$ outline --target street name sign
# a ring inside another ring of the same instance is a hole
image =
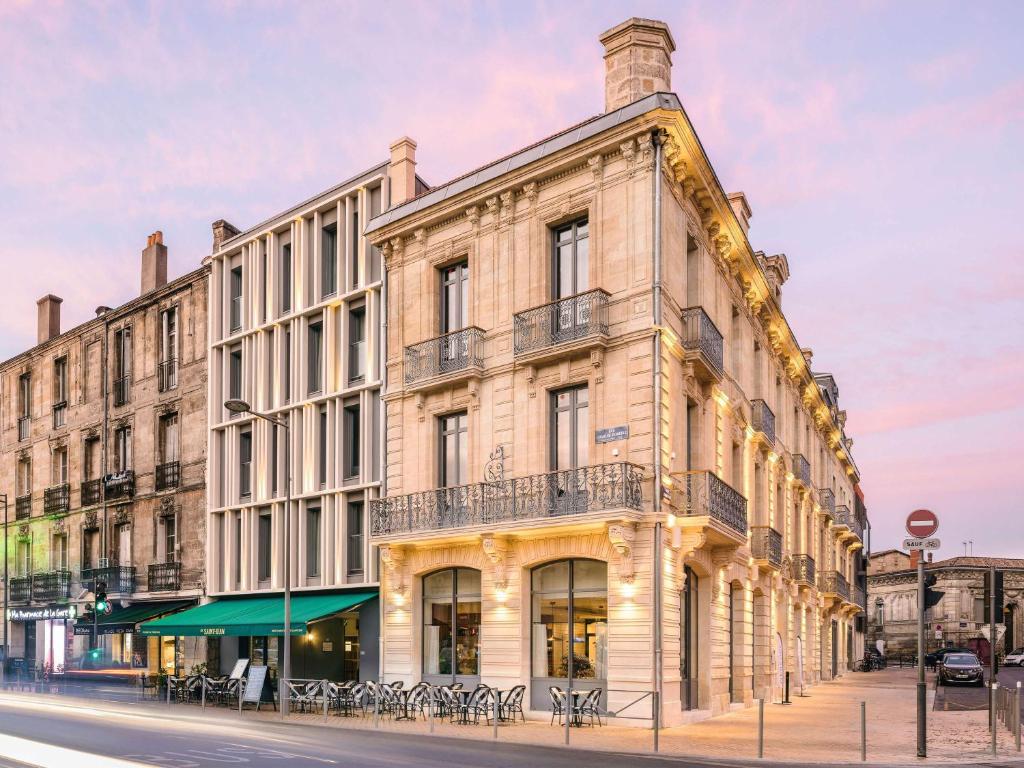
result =
[[[903,540],[903,548],[909,550],[934,550],[940,548],[941,543],[939,539],[935,538],[907,538]]]
[[[926,509],[919,509],[910,513],[906,520],[906,530],[909,536],[915,538],[921,538],[925,539],[932,536],[937,532],[939,525],[938,519],[934,512]]]

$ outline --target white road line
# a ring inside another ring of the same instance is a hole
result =
[[[0,755],[40,768],[67,768],[71,766],[78,768],[146,768],[143,764],[51,745],[0,733]]]

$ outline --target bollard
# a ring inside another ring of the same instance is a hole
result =
[[[660,704],[659,691],[655,690],[652,695],[653,717],[653,751],[657,754],[660,750]]]
[[[238,702],[238,713],[240,717],[242,716],[243,706],[243,700],[246,687],[246,680],[242,677],[238,682],[237,694]]]
[[[435,698],[434,699],[435,693],[433,687],[428,690],[428,702],[429,724],[429,728],[431,735],[434,731],[434,723],[436,711]]]
[[[764,702],[763,698],[758,700],[758,758],[763,760],[764,754]]]
[[[498,739],[498,720],[500,712],[499,695],[496,690],[493,693],[493,708],[494,722],[493,735],[494,739]]]
[[[168,674],[165,680],[167,703],[169,707],[171,703],[171,678]]]
[[[323,698],[323,710],[324,722],[326,723],[328,719],[328,711],[329,707],[328,694],[328,680],[322,680]]]
[[[1019,753],[1021,750],[1021,711],[1020,707],[1021,689],[1021,681],[1018,681],[1016,686],[1015,695],[1015,704],[1014,708],[1015,712],[1014,723],[1015,743],[1016,749]]]
[[[866,762],[866,702],[862,701],[860,705],[861,715],[861,761]]]
[[[379,717],[381,689],[379,685],[375,687],[374,696],[374,727],[375,729],[379,727]]]
[[[785,687],[783,704],[790,704],[790,674],[791,674],[788,670],[785,674]]]
[[[206,681],[205,677],[200,679],[201,685],[201,708],[205,711],[206,701]]]
[[[570,719],[572,708],[572,697],[571,680],[570,683],[567,687],[567,689],[563,703],[563,712],[565,719],[565,723],[564,742],[567,747],[570,743]]]
[[[991,719],[991,752],[994,757],[997,753],[997,730],[998,728],[997,719],[994,715]],[[998,694],[998,682],[992,682],[991,685],[992,695],[992,699],[995,700]]]

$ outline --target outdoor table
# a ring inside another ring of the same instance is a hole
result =
[[[580,706],[582,702],[590,692],[589,690],[581,690],[575,689],[571,691],[572,701],[570,706],[568,703],[568,696],[567,700],[569,723],[571,727],[583,727],[582,713],[580,711]]]
[[[203,681],[207,688],[207,700],[211,699],[215,702],[223,701],[224,694],[226,687],[227,679],[221,679],[204,677]]]
[[[396,707],[395,720],[415,720],[415,710],[411,715],[409,711],[410,707],[410,694],[412,689],[391,690],[395,697]]]
[[[469,716],[468,705],[472,698],[474,691],[460,689],[451,691],[454,696],[459,703],[459,707],[457,712],[459,724],[469,724]]]
[[[181,688],[185,685],[186,681],[185,677],[178,677],[168,676],[167,681],[168,689],[171,694],[171,699],[176,699],[179,697]]]
[[[502,723],[508,719],[502,713],[503,699],[512,692],[513,689],[505,689],[491,688],[491,690],[497,699],[498,705],[498,718]]]

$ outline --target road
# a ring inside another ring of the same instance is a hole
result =
[[[947,685],[948,686],[937,686],[934,706],[935,710],[951,711],[964,710],[984,710],[988,709],[989,692],[987,687]],[[1018,667],[1004,667],[999,670],[997,677],[1000,686],[1015,689],[1018,681],[1024,682],[1024,668]],[[1022,719],[1024,719],[1024,702],[1022,702]],[[986,683],[988,680],[988,671],[986,667]]]

